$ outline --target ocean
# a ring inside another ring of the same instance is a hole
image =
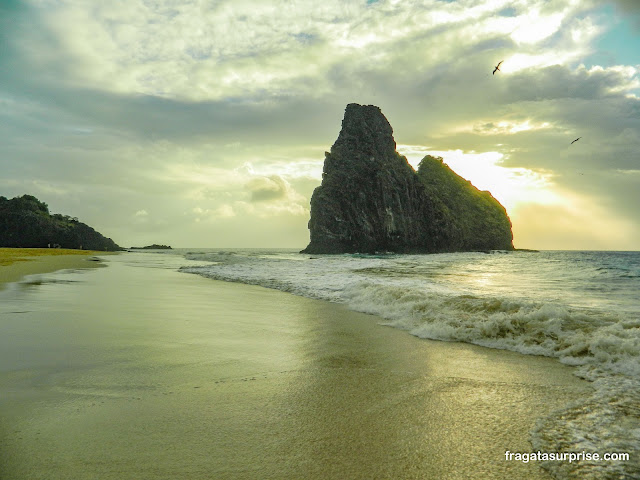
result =
[[[541,462],[556,478],[640,478],[640,252],[566,251],[467,253],[423,255],[308,255],[289,250],[232,249],[178,249],[164,252],[166,260],[162,267],[179,267],[181,271],[219,280],[257,285],[311,298],[340,303],[355,311],[373,314],[382,318],[385,325],[404,330],[417,337],[445,341],[465,342],[491,348],[557,358],[560,362],[575,367],[575,374],[592,382],[593,394],[538,421],[530,434],[534,452],[566,452],[630,453],[630,460],[623,462],[586,461],[575,462]]]

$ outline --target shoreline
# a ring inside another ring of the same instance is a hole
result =
[[[536,421],[590,391],[590,385],[574,376],[572,369],[551,358],[528,356],[466,344],[418,339],[403,331],[378,324],[380,318],[348,310],[343,306],[251,285],[218,281],[165,269],[144,267],[148,254],[129,254],[127,258],[109,257],[109,268],[81,278],[81,286],[54,282],[45,289],[30,290],[31,305],[42,303],[39,311],[23,311],[20,302],[4,307],[20,321],[0,323],[0,433],[0,471],[17,480],[39,474],[52,478],[225,479],[281,478],[285,479],[448,478],[551,479],[537,464],[505,460],[505,451],[531,452],[529,436]]]
[[[29,275],[51,273],[60,270],[83,268],[94,268],[104,266],[100,260],[92,258],[97,255],[114,254],[110,252],[104,252],[85,250],[30,248],[9,248],[1,247],[0,252],[0,289],[6,288],[6,284],[17,282]]]

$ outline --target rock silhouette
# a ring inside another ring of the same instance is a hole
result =
[[[394,252],[399,253],[426,253],[499,250],[513,250],[511,223],[503,206],[488,192],[479,190],[447,167],[440,158],[427,156],[421,161],[417,173],[409,164],[406,158],[397,153],[392,127],[377,106],[349,104],[346,108],[341,131],[330,152],[325,152],[322,184],[314,190],[311,200],[310,244],[301,252],[319,254]]]

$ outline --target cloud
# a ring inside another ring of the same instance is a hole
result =
[[[494,172],[494,189],[516,185],[525,178],[545,179],[544,190],[568,192],[591,199],[622,222],[640,223],[637,211],[639,184],[636,152],[640,151],[640,108],[637,64],[600,66],[588,62],[598,36],[612,25],[611,12],[592,1],[561,0],[547,1],[488,0],[481,2],[423,0],[359,2],[293,0],[281,5],[245,0],[212,2],[152,0],[94,4],[64,0],[31,0],[0,5],[0,125],[0,186],[4,195],[35,193],[59,210],[123,236],[162,232],[162,244],[201,238],[203,245],[220,235],[221,225],[239,239],[260,226],[269,230],[276,222],[303,246],[306,237],[310,194],[320,182],[324,153],[337,137],[346,103],[378,104],[394,128],[397,144],[415,147],[416,152],[441,152],[452,163],[459,151],[463,171],[484,171],[488,189]],[[132,204],[153,213],[133,227]],[[638,11],[637,2],[617,2],[628,13]],[[500,72],[491,76],[493,65],[504,59]],[[520,228],[521,235],[534,235],[533,230]],[[583,140],[569,147],[570,141],[580,135]]]
[[[247,187],[251,194],[251,202],[259,202],[275,200],[280,200],[287,197],[290,191],[290,186],[280,177],[276,175],[268,177],[262,177],[253,179],[248,182]]]
[[[53,9],[43,9],[33,0],[28,21],[36,25],[13,46],[31,67],[47,74],[43,81],[79,88],[131,95],[135,94],[195,101],[217,101],[234,98],[268,99],[297,94],[316,98],[334,93],[335,82],[345,86],[342,79],[367,79],[348,73],[411,70],[440,66],[459,57],[460,51],[479,45],[486,49],[491,41],[512,41],[536,49],[538,43],[556,32],[577,8],[569,6],[552,11],[541,1],[529,2],[528,8],[504,12],[511,2],[482,2],[470,7],[461,2],[446,3],[435,1],[380,2],[372,6],[335,0],[324,2],[322,7],[308,0],[290,1],[285,9],[267,3],[230,0],[209,4],[189,0],[176,5],[172,2],[132,0],[125,5],[108,3],[89,9],[81,3],[61,1]]]
[[[626,92],[638,87],[638,70],[632,66],[603,68],[598,66],[587,69],[583,64],[574,69],[564,66],[556,65],[534,71],[524,72],[509,76],[502,92],[505,96],[503,101],[511,102],[538,101],[557,99],[578,99],[595,100],[607,97],[618,92]]]
[[[301,195],[293,189],[289,182],[277,175],[272,175],[268,177],[254,177],[247,182],[246,188],[250,193],[249,203],[242,203],[242,206],[246,213],[263,217],[268,216],[284,214],[298,215],[308,215],[309,211],[308,205],[310,199]]]
[[[635,0],[614,0],[613,2],[619,9],[628,19],[631,15],[636,30],[640,31],[640,3]]]
[[[236,216],[236,213],[231,205],[223,204],[212,210],[198,207],[193,208],[192,213],[195,215],[194,220],[197,222],[204,220],[210,221],[220,219],[226,219],[231,218]]]

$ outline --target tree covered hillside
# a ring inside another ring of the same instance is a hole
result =
[[[123,250],[113,240],[105,237],[87,225],[70,216],[58,214],[50,214],[47,204],[30,195],[25,195],[9,199],[0,195],[0,247],[43,248],[57,246],[64,248],[109,251]]]

